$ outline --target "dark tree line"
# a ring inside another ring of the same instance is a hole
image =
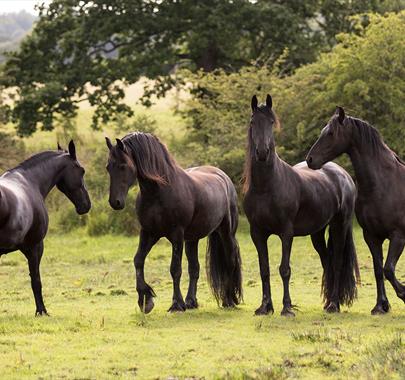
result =
[[[355,14],[372,11],[377,12],[403,7],[403,1],[365,0],[258,0],[254,2],[247,0],[76,0],[54,0],[49,6],[40,8],[40,16],[33,31],[22,43],[18,52],[10,53],[2,71],[0,85],[17,89],[17,97],[6,115],[17,124],[17,132],[22,136],[29,136],[39,127],[50,131],[58,118],[70,118],[76,115],[79,102],[86,99],[95,107],[93,122],[94,127],[114,119],[119,114],[132,115],[132,108],[123,103],[124,85],[136,82],[142,75],[156,80],[154,88],[146,90],[143,99],[144,104],[150,104],[150,94],[162,95],[180,79],[172,73],[179,67],[185,67],[193,71],[201,69],[207,72],[220,68],[228,72],[234,72],[247,65],[271,66],[283,55],[281,73],[288,74],[303,64],[314,61],[320,52],[328,50],[335,44],[335,35],[340,32],[355,32],[355,26],[350,17]],[[365,15],[362,22],[367,23],[368,19]]]

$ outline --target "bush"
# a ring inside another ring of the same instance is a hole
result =
[[[77,228],[82,227],[86,225],[88,219],[88,215],[77,215],[75,208],[71,203],[65,207],[61,207],[58,211],[54,211],[50,217],[50,222],[51,228],[57,232],[68,233]]]
[[[94,201],[92,209],[88,216],[87,231],[90,236],[97,236],[110,233],[113,234],[122,234],[130,236],[138,234],[140,229],[139,224],[136,218],[135,209],[135,198],[136,194],[129,193],[126,202],[126,206],[124,210],[117,211],[112,209],[108,203],[107,198],[99,199]]]

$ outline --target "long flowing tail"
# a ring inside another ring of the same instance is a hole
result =
[[[339,282],[339,303],[350,306],[357,297],[357,283],[360,283],[360,276],[356,251],[353,239],[352,227],[351,226],[347,232],[343,253],[342,264]],[[328,253],[327,268],[325,268],[322,283],[322,289],[324,300],[329,300],[333,291],[334,280],[333,259],[334,252],[333,248],[331,232],[330,230],[327,246],[328,248]]]
[[[222,306],[227,307],[232,307],[240,303],[243,297],[242,286],[241,261],[240,253],[238,244],[234,234],[237,227],[237,217],[234,216],[231,222],[232,224],[230,236],[227,237],[226,242],[223,241],[218,230],[213,231],[208,237],[206,266],[207,276],[213,293],[218,303],[222,300]]]
[[[357,255],[353,239],[353,233],[351,225],[348,231],[346,237],[345,245],[343,253],[343,262],[342,269],[340,277],[339,298],[341,304],[351,305],[357,296],[357,284],[360,283],[360,274],[358,264]]]

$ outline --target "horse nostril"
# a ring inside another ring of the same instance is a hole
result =
[[[118,207],[121,205],[120,201],[118,200],[116,200],[116,203]]]
[[[312,158],[311,155],[308,159],[308,163],[312,163]]]

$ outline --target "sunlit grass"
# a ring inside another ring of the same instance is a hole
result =
[[[200,309],[179,314],[168,314],[172,287],[169,271],[171,247],[164,239],[153,249],[146,263],[146,278],[157,293],[154,312],[145,316],[138,311],[132,258],[137,246],[137,239],[119,236],[88,237],[83,231],[47,238],[42,270],[44,296],[51,318],[34,318],[35,309],[25,259],[18,252],[0,258],[0,276],[2,283],[0,318],[0,365],[2,378],[131,378],[152,378],[185,377],[274,379],[295,377],[314,378],[347,378],[354,374],[359,378],[373,378],[373,374],[390,378],[401,378],[403,372],[405,311],[403,302],[398,299],[388,283],[388,295],[393,308],[387,316],[370,316],[370,310],[376,301],[371,258],[362,240],[360,230],[356,228],[356,240],[359,252],[363,284],[359,289],[359,299],[350,310],[344,307],[338,316],[323,313],[320,295],[321,270],[319,260],[307,238],[296,239],[293,247],[291,290],[293,301],[300,308],[295,319],[280,317],[282,290],[278,269],[280,258],[280,245],[277,238],[270,238],[273,301],[276,309],[274,316],[254,317],[253,312],[260,302],[261,290],[256,253],[246,230],[246,221],[242,221],[239,237],[243,261],[244,287],[244,303],[236,310],[219,309],[209,291],[203,270],[200,278],[198,294]],[[184,295],[187,288],[187,266],[184,258],[182,284]],[[205,260],[204,242],[200,244],[200,263]],[[403,260],[398,266],[398,273],[404,274]],[[383,352],[388,361],[378,357]]]

